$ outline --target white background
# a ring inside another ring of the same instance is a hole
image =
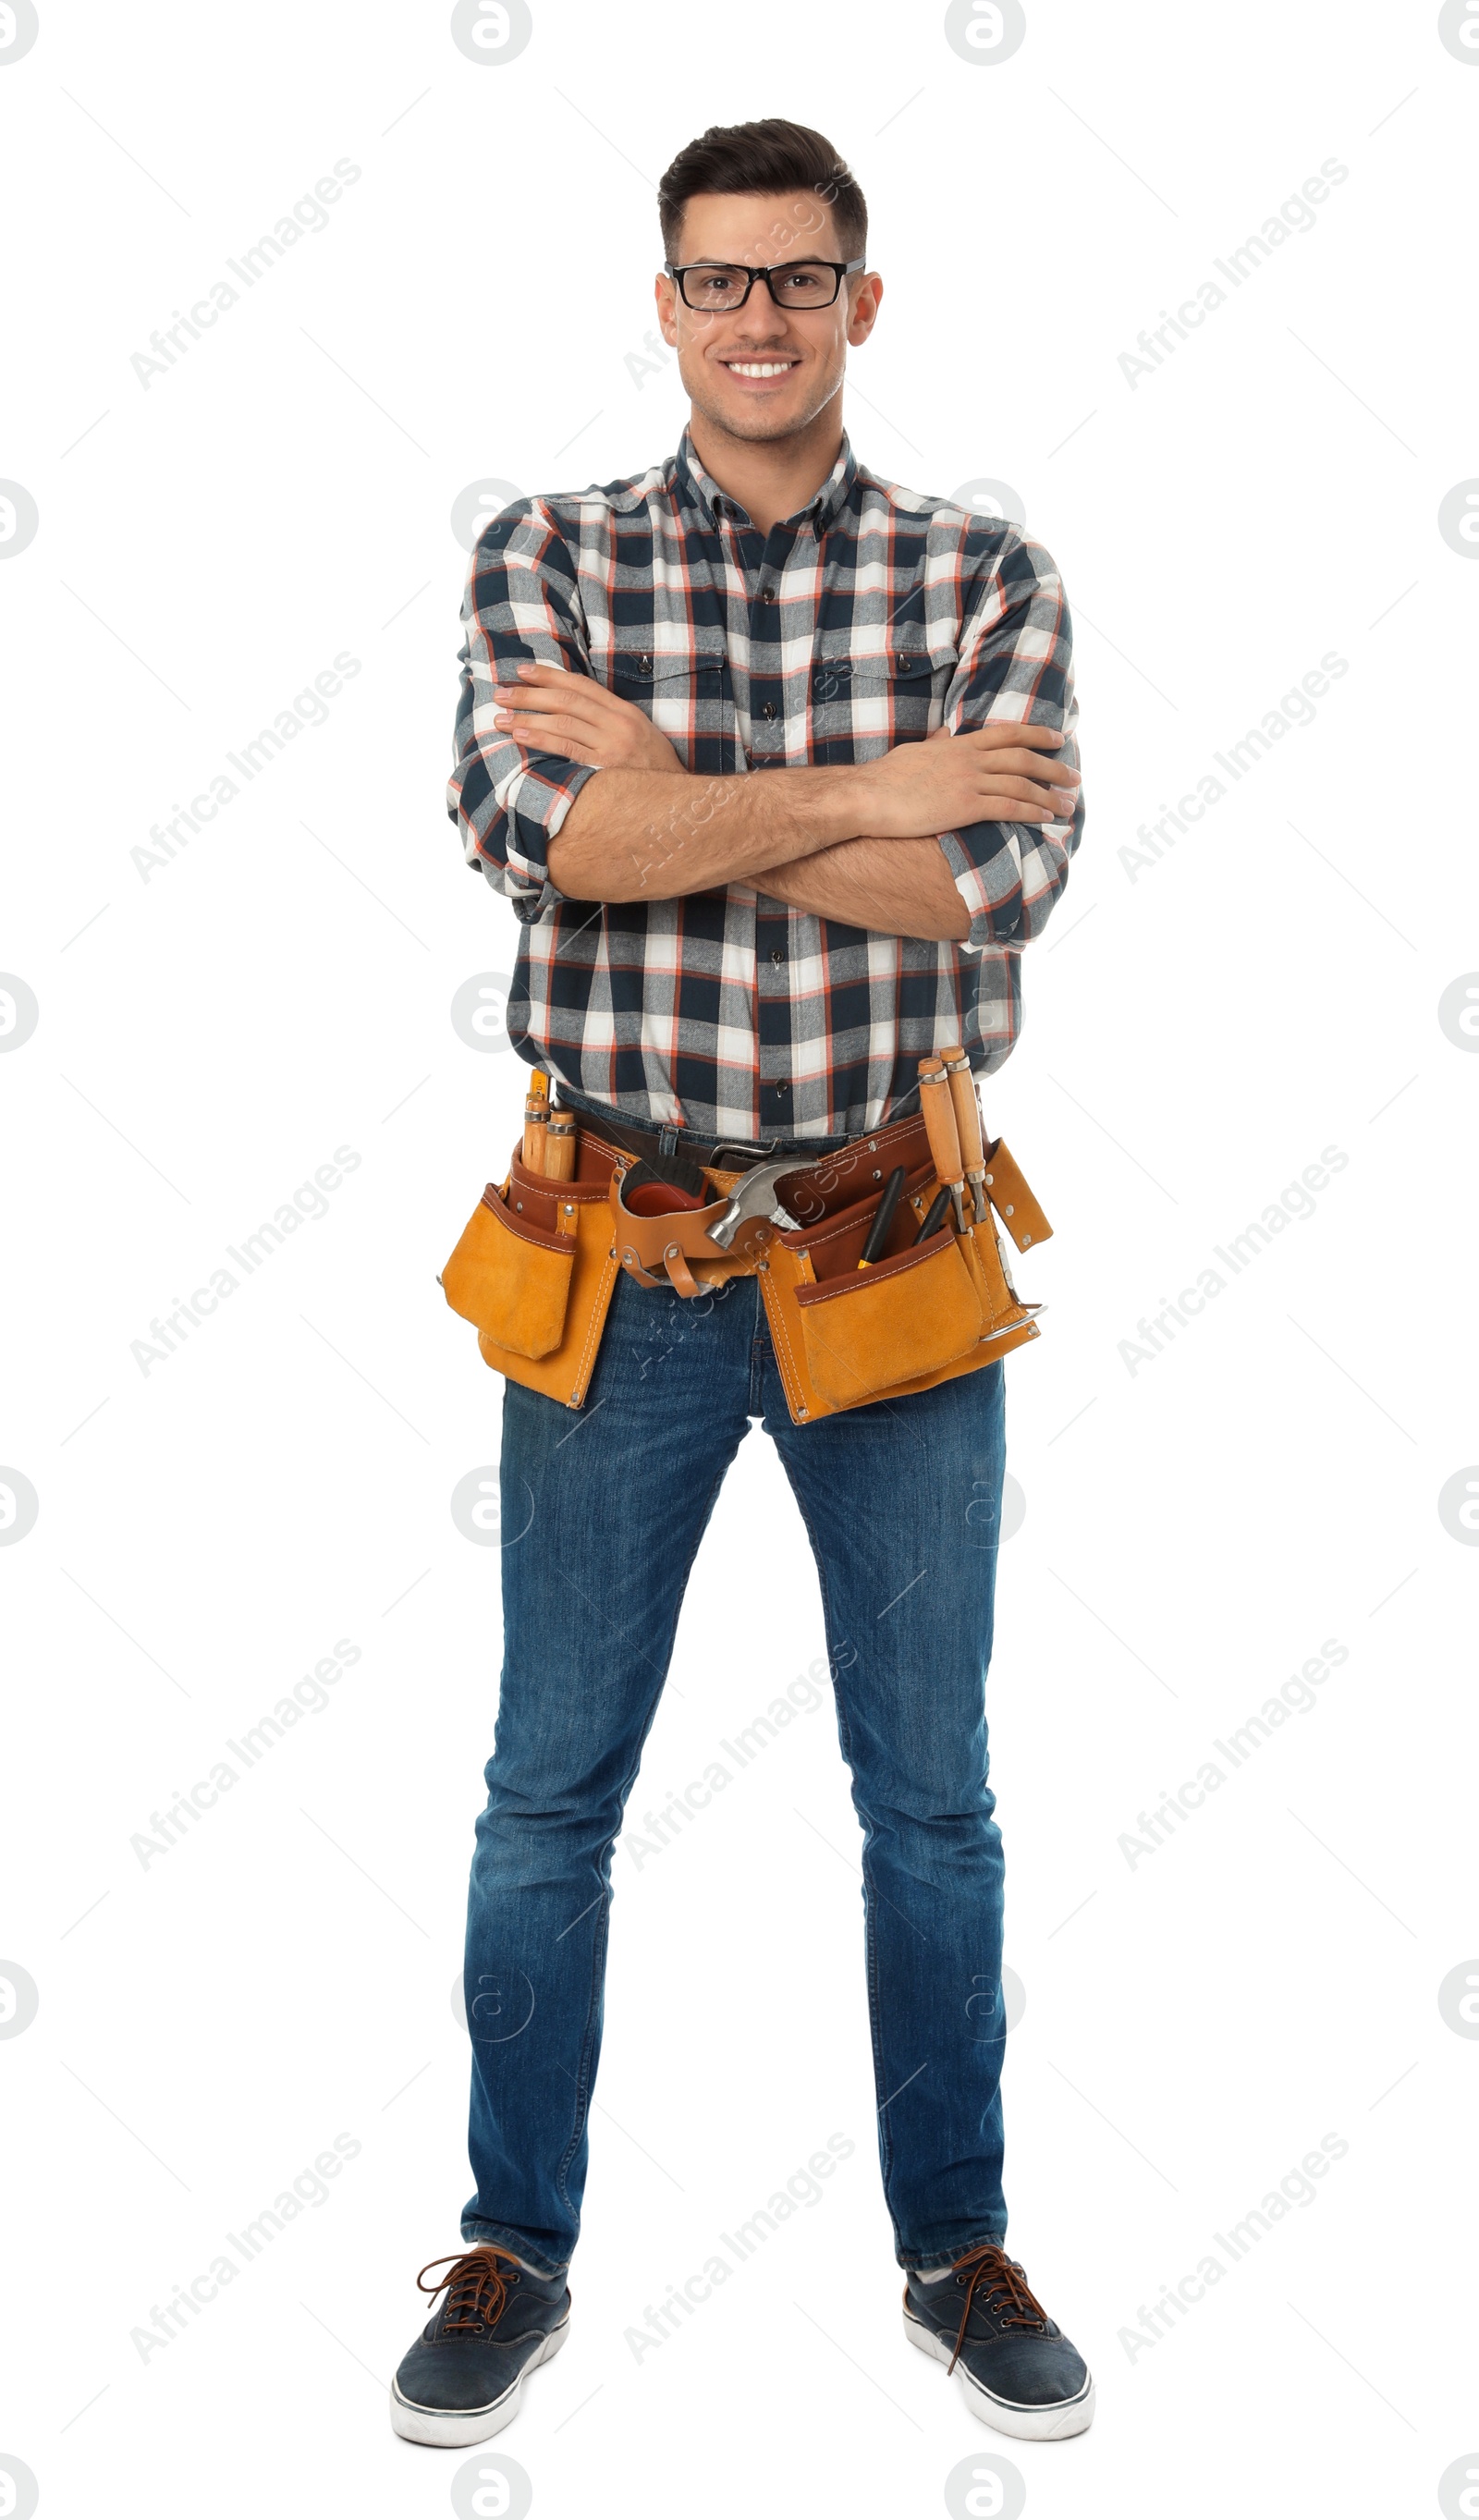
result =
[[[1005,479],[1062,569],[1075,617],[1089,828],[1053,928],[1026,960],[1027,1031],[988,1099],[1057,1229],[1019,1275],[1045,1334],[1008,1364],[1009,1462],[1027,1512],[1004,1554],[989,1710],[1009,1869],[1008,1955],[1027,1997],[1006,2069],[1012,2245],[1099,2378],[1097,2427],[1064,2447],[999,2444],[905,2340],[875,2161],[854,1825],[829,1711],[800,1719],[659,1862],[617,1860],[607,2021],[571,2341],[500,2445],[533,2479],[535,2512],[936,2512],[962,2459],[1009,2456],[1034,2514],[1437,2512],[1439,2477],[1472,2448],[1473,2043],[1444,2023],[1438,1986],[1479,1949],[1473,1879],[1472,1553],[1439,1521],[1439,1489],[1479,1456],[1470,1340],[1472,1109],[1479,1065],[1438,1023],[1441,992],[1479,965],[1465,722],[1479,569],[1439,535],[1439,501],[1478,471],[1470,344],[1476,58],[1445,49],[1431,6],[1033,5],[1013,59],[963,60],[933,8],[537,4],[521,57],[474,67],[437,8],[69,6],[0,75],[9,367],[0,470],[37,502],[37,536],[0,568],[10,833],[1,965],[35,992],[40,1021],[0,1067],[5,1100],[7,1350],[0,1457],[37,1491],[36,1528],[1,1554],[10,1698],[2,1957],[36,1982],[37,2018],[1,2048],[10,2195],[0,2451],[35,2474],[43,2512],[443,2512],[464,2460],[392,2441],[383,2390],[419,2320],[416,2268],[458,2243],[468,2056],[450,2001],[500,1653],[497,1557],[453,1527],[452,1486],[496,1454],[500,1390],[433,1279],[515,1134],[523,1067],[460,1040],[448,1006],[472,973],[513,969],[515,919],[465,868],[444,810],[464,564],[448,512],[478,477],[543,490],[632,472],[675,444],[686,413],[672,361],[647,374],[658,173],[705,121],[783,112],[826,129],[860,174],[887,293],[846,412],[862,459],[919,490]],[[813,1571],[770,1447],[745,1444],[703,1550],[633,1813],[654,1807],[823,1649]],[[342,1638],[362,1660],[172,1852],[142,1867],[129,1839]],[[835,2131],[856,2153],[687,2326],[638,2362],[623,2336]],[[1119,1837],[1331,1637],[1349,1659],[1171,1841],[1131,1868]],[[315,233],[145,389],[129,361],[343,157],[363,171]],[[342,651],[363,669],[280,759],[147,881],[130,853]],[[342,2131],[362,2146],[329,2192],[147,2362],[129,2337]],[[1118,853],[1331,650],[1350,670],[1170,855],[1133,878]],[[1333,156],[1349,179],[1202,328],[1132,389],[1119,357]],[[131,1345],[342,1145],[361,1165],[228,1303],[145,1374]],[[1175,1342],[1132,1372],[1119,1345],[1331,1145],[1348,1164]],[[1120,2337],[1328,2132],[1347,2154],[1173,2330],[1132,2355]]]

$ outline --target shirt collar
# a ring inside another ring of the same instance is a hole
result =
[[[720,488],[698,459],[690,428],[685,429],[677,455],[675,468],[680,487],[709,521],[727,520],[748,527],[752,521],[742,506]],[[785,522],[797,525],[810,521],[819,540],[846,504],[859,467],[844,430],[839,455],[828,478],[811,501]]]

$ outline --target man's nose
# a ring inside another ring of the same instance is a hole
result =
[[[773,346],[784,338],[785,328],[784,318],[761,284],[757,284],[745,305],[735,314],[732,338],[746,344],[764,343]]]

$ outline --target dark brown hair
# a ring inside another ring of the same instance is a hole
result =
[[[867,208],[862,190],[840,155],[818,131],[782,118],[768,118],[733,126],[712,126],[681,151],[661,179],[658,190],[659,214],[665,252],[669,260],[676,259],[687,202],[698,194],[812,196],[820,208],[832,210],[841,256],[850,260],[866,251]]]

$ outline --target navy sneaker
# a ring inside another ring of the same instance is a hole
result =
[[[419,2290],[445,2295],[434,2316],[401,2362],[392,2384],[390,2409],[393,2430],[407,2441],[456,2448],[479,2442],[502,2430],[517,2412],[524,2374],[559,2352],[568,2333],[570,2298],[563,2274],[548,2279],[531,2272],[508,2252],[479,2243],[466,2253],[428,2263],[417,2277]],[[451,2272],[432,2287],[422,2280],[437,2265],[449,2265]]]
[[[903,2297],[906,2332],[914,2344],[952,2370],[958,2367],[969,2410],[995,2429],[1023,2440],[1056,2440],[1079,2434],[1091,2425],[1095,2408],[1095,2385],[1083,2359],[1032,2294],[1021,2267],[997,2243],[972,2248],[953,2264],[953,2282],[943,2275],[928,2283],[911,2271]]]

